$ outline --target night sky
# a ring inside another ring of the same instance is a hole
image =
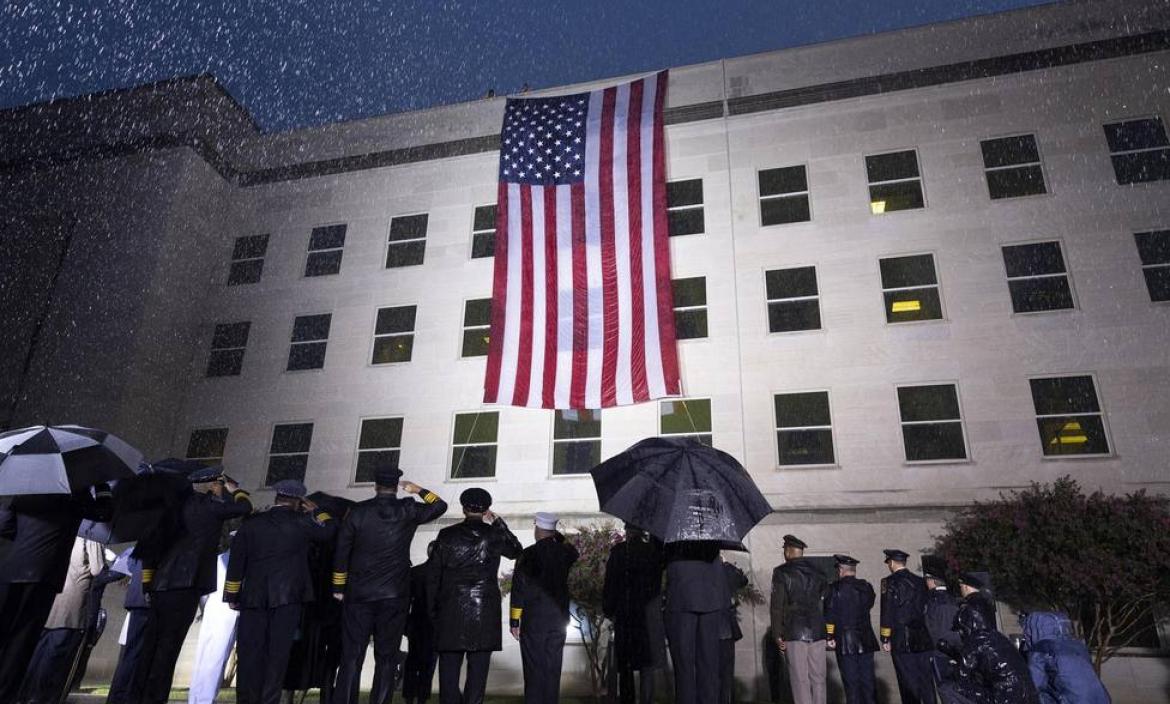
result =
[[[27,2],[7,0],[0,7],[0,108],[207,71],[217,76],[268,132],[473,99],[493,87],[499,94],[517,91],[524,83],[539,88],[724,58],[1038,4],[1048,0],[775,0],[768,2],[680,0],[665,2],[564,0],[360,2],[249,0],[178,2],[174,0]]]

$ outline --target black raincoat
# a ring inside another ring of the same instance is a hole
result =
[[[987,618],[986,610],[968,604],[961,608],[955,620],[955,629],[959,632],[962,644],[958,653],[951,653],[959,663],[956,680],[943,683],[940,687],[940,696],[944,702],[970,702],[978,704],[1040,704],[1039,694],[1031,679],[1026,662],[1021,654],[1003,634],[996,630]]]

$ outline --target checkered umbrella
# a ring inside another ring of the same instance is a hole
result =
[[[101,483],[134,476],[142,458],[141,453],[111,433],[101,430],[69,425],[57,426],[34,426],[0,434],[0,495],[66,494]]]

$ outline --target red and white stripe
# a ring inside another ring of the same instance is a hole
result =
[[[499,190],[491,335],[485,383],[485,403],[560,409],[593,409],[631,404],[679,394],[679,377],[672,305],[666,207],[664,136],[662,116],[667,74],[661,74],[591,93],[588,107],[584,184],[541,186],[500,182]]]

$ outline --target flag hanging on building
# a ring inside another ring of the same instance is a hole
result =
[[[668,73],[664,72],[632,82],[586,93],[540,98],[508,99],[502,128],[491,327],[484,402],[555,409],[595,409],[636,403],[679,394],[679,376],[673,315],[666,210],[663,108]]]

